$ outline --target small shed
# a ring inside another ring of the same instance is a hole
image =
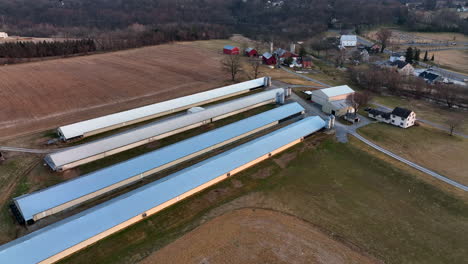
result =
[[[312,57],[308,56],[304,56],[302,59],[302,64],[303,68],[312,68],[313,64],[312,61]]]
[[[276,58],[271,53],[265,52],[262,56],[263,63],[267,65],[275,65],[277,62]]]
[[[229,45],[225,45],[227,46],[224,46],[223,51],[224,54],[235,55],[239,55],[239,48],[234,46]]]
[[[0,32],[0,38],[8,38],[8,34],[5,32]]]
[[[245,51],[245,55],[249,57],[257,57],[258,55],[258,53],[256,49],[252,48],[247,48]]]

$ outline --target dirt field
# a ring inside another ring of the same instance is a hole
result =
[[[468,74],[468,50],[447,50],[445,51],[429,52],[429,54],[434,54],[435,56],[435,62],[436,64],[446,68],[452,69],[455,71]]]
[[[225,84],[226,76],[220,72],[218,54],[191,46],[178,44],[163,45],[125,51],[90,56],[0,67],[0,74],[2,78],[0,85],[0,103],[2,107],[0,114],[0,138],[35,131],[39,131],[74,122],[165,100],[176,97],[190,94],[217,87]]]
[[[224,263],[228,264],[239,263],[245,264],[250,263],[325,263],[329,264],[348,263],[378,263],[378,262],[351,249],[345,245],[332,239],[309,224],[295,217],[272,211],[257,209],[243,209],[231,212],[216,218],[202,225],[171,244],[147,257],[141,264],[164,263],[202,263],[206,264],[213,263]]]

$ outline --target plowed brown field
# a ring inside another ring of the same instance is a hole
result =
[[[332,239],[311,225],[297,218],[277,212],[259,209],[241,209],[218,217],[204,224],[162,249],[152,254],[139,264],[168,263],[180,264],[195,263],[211,264],[218,263],[232,264],[277,263],[289,264],[293,263],[322,264],[357,263],[361,264],[368,263],[381,263],[381,262],[364,255],[337,241]]]
[[[39,131],[95,117],[202,91],[224,85],[225,75],[221,73],[218,53],[188,45],[178,44],[168,44],[131,50],[95,55],[0,67],[0,138],[4,138],[35,131]]]

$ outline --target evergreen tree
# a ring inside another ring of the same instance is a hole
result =
[[[427,62],[425,61],[428,61],[428,53],[426,49],[425,54],[423,60],[423,61]]]
[[[405,61],[408,63],[413,63],[414,54],[413,53],[413,49],[410,47],[409,47],[406,52],[405,58],[406,56]]]
[[[415,51],[414,57],[414,61],[417,62],[420,60],[420,51],[421,50],[417,49]]]
[[[434,55],[433,53],[431,60],[432,61],[434,61],[435,57],[434,59]]]
[[[305,57],[307,54],[307,52],[304,46],[301,45],[300,47],[299,54],[300,57]]]

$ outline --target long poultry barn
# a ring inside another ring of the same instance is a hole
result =
[[[180,116],[153,123],[149,125],[92,142],[47,155],[45,158],[46,163],[55,171],[60,171],[68,169],[100,159],[130,149],[185,131],[261,106],[264,105],[277,102],[283,103],[285,91],[282,87],[248,96],[213,106],[201,111]]]
[[[104,238],[152,215],[175,203],[211,186],[301,142],[304,138],[323,128],[326,123],[319,117],[309,117],[218,155],[154,182],[139,188],[75,215],[15,240],[0,247],[0,263],[13,263],[17,264],[36,263],[53,263]]]
[[[290,103],[245,119],[202,134],[123,162],[42,190],[15,198],[14,203],[21,215],[20,222],[32,222],[78,205],[104,194],[136,182],[143,178],[199,156],[215,149],[222,147],[266,129],[273,127],[283,121],[301,117],[304,113],[304,109],[297,103]]]
[[[65,140],[86,137],[94,135],[119,128],[152,119],[162,116],[181,111],[194,107],[210,103],[245,93],[258,88],[267,87],[272,83],[269,76],[260,78],[240,83],[211,90],[162,102],[133,109],[112,114],[67,125],[58,128],[57,132],[60,137]]]

